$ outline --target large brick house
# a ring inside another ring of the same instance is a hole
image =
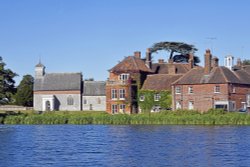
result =
[[[107,107],[106,111],[111,114],[120,113],[139,113],[138,99],[138,90],[155,90],[159,91],[170,90],[171,92],[171,84],[179,78],[184,74],[194,67],[194,60],[192,55],[190,55],[189,63],[175,63],[171,60],[165,63],[163,59],[161,59],[156,63],[152,63],[151,53],[149,48],[146,53],[146,58],[141,58],[141,52],[135,52],[134,56],[127,57],[122,61],[112,68],[109,72],[109,78],[106,84],[106,93]]]
[[[34,100],[33,104],[34,110],[39,111],[54,111],[61,110],[66,111],[66,110],[70,111],[91,110],[99,110],[104,111],[106,108],[105,85],[105,82],[95,81],[83,81],[81,73],[45,73],[45,66],[40,63],[35,66],[35,76],[33,92],[34,92]]]
[[[141,52],[135,52],[134,56],[129,56],[115,66],[109,70],[109,78],[106,84],[106,111],[111,114],[120,113],[125,113],[129,114],[138,112],[137,93],[138,89],[140,89],[147,75],[153,73],[150,67],[151,65],[151,56],[150,52],[147,52],[147,56],[146,60],[141,59]]]
[[[210,50],[206,50],[205,59],[205,67],[195,67],[173,83],[172,89],[173,105],[173,110],[182,109],[191,109],[198,110],[204,112],[212,108],[222,108],[228,111],[235,111],[241,109],[249,109],[250,105],[250,66],[241,66],[238,64],[237,68],[233,68],[232,59],[227,57],[228,62],[226,67],[222,66],[218,66],[218,58],[212,58],[212,53],[211,55]]]

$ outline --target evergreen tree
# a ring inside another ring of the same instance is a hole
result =
[[[169,59],[169,60],[171,59],[175,62],[183,63],[187,63],[189,59],[189,54],[194,52],[197,51],[197,50],[194,45],[187,44],[182,42],[170,42],[166,41],[164,42],[159,42],[154,44],[150,49],[152,53],[162,50],[164,50],[170,52]],[[194,62],[196,66],[200,61],[199,57],[198,57],[194,55]],[[174,53],[178,53],[178,55],[174,55]]]
[[[3,61],[2,57],[0,57],[0,106],[1,104],[5,104],[11,101],[11,97],[15,92],[16,90],[14,85],[15,83],[14,79],[13,78],[18,75],[17,74],[13,72],[9,69],[6,69],[5,66],[6,65]]]
[[[30,75],[25,75],[17,88],[17,92],[15,96],[17,106],[18,105],[26,106],[30,107],[33,106],[33,90],[34,78]]]
[[[250,60],[246,59],[244,60],[243,60],[242,64],[245,65],[250,65]]]

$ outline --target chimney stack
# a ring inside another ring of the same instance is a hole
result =
[[[146,55],[146,63],[147,67],[151,69],[152,67],[152,60],[150,48],[147,48]]]
[[[136,51],[135,53],[134,51],[134,55],[135,57],[140,59],[141,57],[141,52],[140,51]]]
[[[194,56],[191,52],[189,55],[189,60],[188,61],[189,65],[189,69],[192,69],[194,66]]]
[[[177,73],[177,71],[174,63],[170,63],[169,65],[168,63],[168,74],[173,75]]]
[[[211,51],[208,49],[207,48],[205,55],[205,65],[204,72],[207,76],[210,72],[211,70],[211,57],[212,59]]]
[[[219,59],[217,57],[213,57],[212,62],[212,67],[218,67],[219,65]]]
[[[242,62],[240,58],[238,58],[237,61],[237,66],[240,67],[242,66]]]
[[[163,64],[164,63],[164,59],[158,59],[158,62],[159,64]]]

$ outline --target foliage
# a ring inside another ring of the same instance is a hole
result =
[[[11,101],[11,97],[15,92],[16,91],[15,86],[14,87],[15,81],[13,79],[13,78],[18,75],[9,69],[6,69],[5,66],[6,65],[3,61],[2,57],[0,57],[0,104],[4,104],[9,102]]]
[[[150,114],[146,113],[138,114],[134,114],[130,115],[122,114],[111,115],[104,112],[50,112],[42,114],[32,114],[10,115],[2,119],[3,124],[96,124],[125,125],[150,124],[181,125],[250,125],[250,115],[236,112],[222,112],[221,110],[217,110],[213,109],[208,112],[204,113],[200,113],[197,111],[188,110],[168,111],[163,111],[159,113],[154,113]]]
[[[250,65],[250,60],[246,59],[244,60],[243,60],[242,64],[245,65]]]
[[[17,88],[17,92],[15,96],[16,104],[18,105],[27,106],[29,107],[33,105],[33,90],[34,78],[30,75],[25,75]]]
[[[157,105],[161,107],[162,109],[166,109],[171,107],[172,101],[171,92],[169,91],[162,91],[144,90],[139,90],[138,95],[138,101],[139,105],[142,110],[142,112],[150,112],[153,106]],[[160,96],[160,97],[159,101],[155,101],[154,98],[155,94],[159,94]],[[140,101],[140,97],[143,96],[144,96],[144,101]]]
[[[188,62],[190,52],[191,53],[193,53],[198,50],[194,45],[187,44],[182,42],[169,42],[165,41],[163,42],[159,42],[154,44],[150,49],[152,53],[161,50],[165,50],[169,52],[170,52],[170,54],[169,59],[173,59],[174,62]],[[194,63],[197,64],[201,61],[200,60],[199,57],[195,56],[194,57]],[[174,55],[175,51],[177,53],[179,53],[179,55]]]

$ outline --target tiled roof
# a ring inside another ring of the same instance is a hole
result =
[[[34,91],[53,91],[76,90],[81,90],[82,73],[49,73],[47,74],[45,74],[43,78],[39,79],[35,79],[34,84]]]
[[[177,75],[161,74],[156,74],[154,75],[148,75],[146,80],[145,81],[143,85],[142,90],[154,90],[158,91],[165,90],[171,90],[171,84],[182,76],[183,75]]]
[[[154,73],[159,74],[168,74],[169,72],[169,63],[154,63],[152,66],[152,71],[153,69]],[[183,74],[189,71],[188,64],[186,63],[173,63],[175,66],[177,70],[176,69],[177,74]]]
[[[176,84],[201,84],[206,83],[210,84],[229,83],[248,84],[250,84],[249,79],[250,75],[242,70],[232,71],[225,67],[214,67],[208,75],[205,75],[204,70],[204,68],[195,68],[191,70],[182,77],[175,82],[173,83]]]
[[[84,81],[83,84],[84,86],[83,91],[83,95],[86,96],[105,96],[106,93],[105,90],[106,83],[103,81]]]
[[[124,72],[141,72],[139,71],[147,72],[151,73],[153,71],[146,66],[144,61],[139,58],[133,56],[129,56],[127,57],[122,61],[116,65],[116,66],[111,69],[110,68],[110,72],[118,72],[118,73],[122,72],[126,73]]]

